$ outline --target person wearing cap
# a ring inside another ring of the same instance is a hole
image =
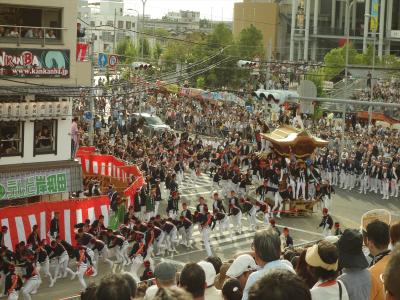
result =
[[[390,240],[389,229],[389,225],[382,221],[378,220],[374,220],[366,226],[364,234],[364,243],[370,251],[370,255],[372,259],[369,270],[371,274],[372,278],[372,286],[370,298],[372,300],[376,300],[383,299],[385,294],[383,285],[381,281],[380,277],[386,265],[389,260],[390,255],[390,251],[388,248]]]
[[[256,232],[253,240],[252,247],[256,264],[260,267],[260,270],[254,272],[250,274],[248,278],[244,289],[243,296],[242,300],[247,300],[248,298],[250,288],[262,277],[266,274],[272,270],[277,269],[284,269],[289,271],[295,273],[295,272],[290,262],[284,260],[280,260],[281,252],[279,235],[270,227],[266,229]]]
[[[251,255],[247,254],[243,254],[243,255],[238,256],[231,264],[226,272],[226,276],[230,278],[233,278],[239,280],[241,287],[241,289],[244,289],[246,285],[247,280],[250,274],[258,269],[258,267],[254,259]]]
[[[369,299],[371,292],[371,284],[372,280],[370,272],[368,270],[368,263],[362,250],[363,242],[362,234],[357,229],[346,229],[341,236],[337,244],[339,252],[339,270],[340,268],[342,273],[338,278],[345,286],[351,300],[360,300]]]
[[[204,271],[205,275],[206,289],[205,288],[204,298],[207,300],[219,300],[220,298],[220,291],[219,291],[215,288],[214,283],[216,276],[216,272],[214,267],[212,263],[204,261],[201,261],[197,263]]]
[[[307,249],[305,260],[309,267],[310,272],[315,276],[318,281],[310,290],[313,300],[349,300],[349,298],[346,287],[341,281],[337,280],[338,274],[338,262],[339,252],[335,245],[327,241],[323,240]]]
[[[385,267],[382,277],[382,281],[386,292],[386,300],[400,300],[400,271],[399,273],[400,267],[400,245],[398,244],[393,250],[389,260]]]
[[[328,209],[324,207],[322,211],[323,215],[321,222],[318,227],[321,228],[322,226],[322,234],[326,237],[331,235],[331,230],[333,226],[333,221],[332,217],[328,214]]]

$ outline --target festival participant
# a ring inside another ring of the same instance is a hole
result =
[[[217,192],[213,192],[213,202],[212,206],[213,210],[217,209],[222,212],[226,213],[226,211],[222,201],[223,200],[219,198],[219,194]]]
[[[212,230],[214,230],[215,226],[218,225],[219,233],[221,237],[223,235],[225,231],[228,231],[231,238],[233,238],[232,231],[231,231],[229,218],[227,214],[221,211],[217,208],[213,210],[213,225],[211,229]]]
[[[296,199],[299,199],[300,193],[301,190],[302,199],[307,200],[306,195],[306,188],[305,190],[306,184],[306,175],[305,164],[303,163],[301,164],[299,164],[296,171],[296,178],[297,186],[296,195]]]
[[[242,214],[241,208],[239,207],[234,204],[229,204],[229,211],[228,215],[230,218],[231,224],[232,224],[235,231],[237,233],[241,234],[242,230],[242,226],[241,222]]]
[[[24,267],[25,272],[24,273],[24,277],[25,281],[22,288],[21,289],[21,293],[24,299],[27,300],[31,300],[31,295],[29,294],[36,294],[39,287],[40,287],[41,281],[40,276],[37,270],[35,262],[35,258],[33,254],[30,253],[25,257],[26,261],[23,267]]]
[[[257,211],[257,212],[261,211],[262,212],[264,216],[263,221],[264,219],[264,225],[269,225],[269,221],[271,210],[271,209],[267,201],[264,202],[260,201],[256,201],[256,206],[260,207],[259,208]]]
[[[204,214],[201,220],[200,224],[202,241],[203,241],[206,252],[208,256],[212,256],[212,253],[209,238],[210,240],[211,226],[212,228],[213,218],[212,214],[208,211],[208,208],[205,208]]]
[[[179,193],[176,191],[175,191],[171,193],[167,203],[167,207],[166,209],[168,217],[172,219],[176,219],[177,214],[179,207],[178,205],[179,201]]]
[[[38,246],[38,244],[40,240],[39,231],[38,233],[39,229],[38,225],[33,225],[32,230],[32,231],[29,235],[27,239],[27,244],[29,244],[30,249],[34,251],[35,251]]]
[[[62,278],[66,278],[68,273],[72,275],[73,277],[74,273],[68,266],[69,260],[69,255],[65,247],[61,244],[61,241],[58,236],[57,239],[52,241],[51,240],[50,247],[49,259],[55,259],[56,261],[56,265],[55,272],[51,284],[53,287],[56,281],[59,277],[59,274]]]
[[[204,197],[200,196],[198,200],[199,204],[197,204],[196,209],[196,211],[202,214],[205,214],[206,208],[208,211],[208,207],[206,203],[205,204],[205,200]]]
[[[333,221],[332,217],[328,214],[328,210],[327,208],[323,208],[322,213],[323,211],[323,216],[321,222],[318,227],[319,228],[323,227],[322,228],[322,234],[326,237],[331,235],[331,230],[333,226]]]
[[[8,296],[7,300],[18,300],[19,294],[20,291],[23,285],[22,279],[19,275],[15,273],[15,265],[11,264],[8,267],[8,272],[6,276],[2,275],[5,276],[5,287],[6,295]]]
[[[241,201],[241,205],[243,209],[243,211],[246,215],[247,219],[249,225],[252,230],[255,230],[257,226],[256,223],[256,214],[257,210],[255,205],[247,198],[247,199],[242,198]]]
[[[114,263],[108,258],[109,256],[107,245],[101,240],[96,238],[92,238],[87,246],[94,251],[94,258],[92,261],[94,268],[97,269],[98,262],[100,258],[110,266],[108,267],[112,270]]]
[[[49,287],[52,287],[54,284],[52,276],[50,272],[50,261],[48,253],[45,247],[46,243],[46,239],[38,242],[37,248],[35,249],[35,253],[37,261],[37,268],[39,275],[41,270],[42,272],[43,270],[44,276],[49,278],[50,283]]]
[[[59,212],[55,211],[57,212],[54,212],[54,217],[51,219],[50,224],[49,236],[50,240],[55,240],[55,238],[59,235],[60,231],[59,222]]]
[[[184,244],[187,248],[191,248],[192,237],[193,231],[193,224],[191,220],[182,215],[181,214],[179,224],[177,228],[178,228],[178,232],[180,232],[181,238],[181,244]]]
[[[131,265],[130,272],[135,280],[139,283],[140,279],[138,273],[138,272],[140,268],[143,264],[144,263],[144,259],[146,256],[146,249],[147,251],[146,245],[140,233],[139,233],[135,235],[135,240],[133,243],[131,250],[129,254],[129,257],[131,261]]]
[[[177,229],[175,225],[173,223],[171,218],[169,218],[169,219],[165,221],[161,228],[161,229],[164,233],[164,236],[163,241],[165,246],[165,250],[171,252],[177,252],[175,245],[177,242]]]
[[[122,236],[118,234],[114,234],[112,230],[108,228],[107,233],[109,239],[108,248],[108,249],[112,249],[115,248],[115,253],[117,257],[117,263],[122,263],[122,267],[123,267],[130,264],[130,262],[127,251],[128,251],[129,244],[127,240]]]
[[[188,203],[184,202],[182,204],[182,211],[180,212],[180,216],[182,216],[192,221],[192,214],[190,210],[188,209],[187,204]]]
[[[158,177],[156,180],[155,188],[154,186],[155,192],[154,199],[155,201],[154,216],[158,214],[159,206],[162,201],[162,195],[160,187],[160,180]]]
[[[92,269],[93,267],[93,263],[92,259],[93,255],[93,251],[91,249],[81,245],[77,247],[75,251],[75,255],[77,266],[77,270],[74,274],[71,279],[72,281],[77,275],[81,286],[82,291],[86,290],[87,286],[86,282],[84,278],[85,275],[94,276],[97,274],[97,271]],[[89,251],[91,251],[92,255],[89,254]]]

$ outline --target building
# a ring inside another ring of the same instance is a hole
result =
[[[0,202],[2,206],[30,202],[68,198],[70,193],[83,189],[80,163],[71,159],[71,139],[70,134],[73,98],[82,92],[81,87],[91,85],[90,61],[76,61],[77,39],[77,20],[76,0],[36,0],[29,5],[23,0],[0,0]]]
[[[78,7],[78,21],[82,22],[84,27],[86,27],[87,39],[92,39],[94,44],[94,53],[115,53],[118,43],[127,37],[131,38],[137,46],[137,34],[138,28],[137,23],[139,16],[139,12],[132,10],[124,10],[124,0],[114,0],[90,2],[84,0],[80,0]]]
[[[259,29],[262,32],[264,40],[263,41],[267,50],[270,41],[275,52],[278,52],[278,36],[280,21],[280,8],[279,4],[272,0],[243,0],[243,2],[234,4],[233,29],[233,34],[235,38],[239,38],[240,32],[244,29],[249,27],[252,25]]]
[[[356,49],[365,51],[369,45],[377,45],[376,54],[381,58],[384,54],[397,53],[400,49],[400,23],[399,19],[400,11],[400,2],[391,0],[350,0],[346,1],[332,0],[293,0],[290,15],[291,22],[289,59],[293,60],[297,59],[310,60],[321,60],[323,56],[329,49],[337,47],[344,44],[348,37]]]

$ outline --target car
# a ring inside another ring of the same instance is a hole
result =
[[[148,113],[133,113],[130,118],[134,118],[138,120],[143,119],[144,121],[144,133],[146,134],[150,134],[159,133],[165,131],[169,131],[171,130],[170,126],[166,124],[156,115]]]

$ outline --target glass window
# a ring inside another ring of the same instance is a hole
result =
[[[23,127],[24,122],[13,121],[8,122],[0,122],[0,157],[9,156],[23,156],[23,131],[24,125]]]
[[[34,122],[34,155],[47,154],[57,154],[57,120],[39,120]]]
[[[120,29],[124,28],[123,27],[124,22],[122,21],[118,21],[118,28]]]
[[[131,22],[130,21],[126,21],[126,29],[128,29],[128,30],[132,28],[131,26]]]

